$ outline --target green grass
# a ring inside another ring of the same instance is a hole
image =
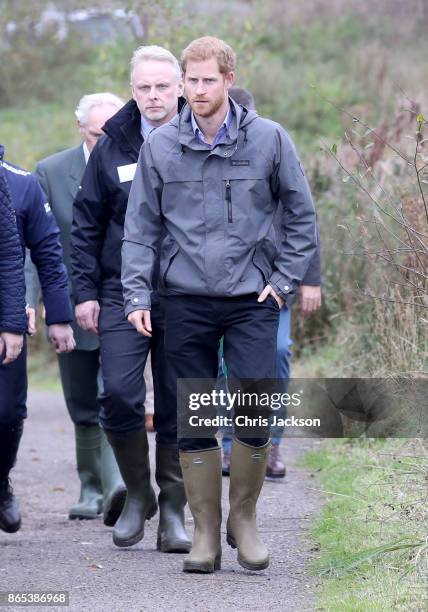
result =
[[[317,473],[326,501],[322,514],[311,532],[319,551],[312,570],[320,577],[317,609],[335,612],[355,612],[401,610],[425,610],[427,605],[426,583],[428,554],[427,541],[427,449],[421,441],[385,440],[330,441],[322,443],[318,449],[307,454],[304,460],[305,467]]]

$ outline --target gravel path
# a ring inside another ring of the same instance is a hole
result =
[[[236,563],[236,553],[224,541],[222,570],[212,575],[188,575],[181,572],[182,555],[159,554],[155,549],[157,518],[148,523],[144,540],[130,549],[118,549],[112,544],[110,529],[104,526],[101,519],[90,521],[68,521],[67,510],[78,498],[78,482],[75,474],[72,428],[61,397],[55,393],[32,392],[29,399],[29,414],[16,468],[13,473],[14,488],[20,500],[23,514],[23,526],[17,534],[0,533],[0,590],[68,590],[70,594],[70,607],[38,607],[39,610],[67,609],[74,612],[132,612],[143,611],[214,612],[241,610],[257,611],[274,610],[290,612],[312,610],[315,582],[308,572],[311,544],[306,535],[310,521],[319,510],[322,500],[309,486],[313,485],[309,474],[295,466],[295,462],[311,444],[309,440],[289,439],[283,443],[288,472],[285,480],[265,483],[258,511],[260,527],[271,554],[271,567],[257,574],[245,570]],[[224,477],[224,511],[227,507],[228,479]],[[192,519],[187,512],[188,532],[192,533]],[[153,461],[154,438],[150,440]],[[6,606],[4,610],[23,610]]]

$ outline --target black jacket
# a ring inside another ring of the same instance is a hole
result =
[[[108,296],[117,296],[118,292],[122,292],[121,279],[121,247],[125,214],[132,179],[126,181],[119,175],[120,168],[136,163],[143,140],[141,133],[141,116],[135,101],[131,100],[110,119],[106,123],[103,128],[105,134],[99,139],[90,156],[74,205],[71,239],[71,261],[73,292],[76,304],[89,300],[93,300]]]
[[[27,321],[25,313],[25,284],[22,251],[14,212],[11,201],[11,196],[4,169],[1,162],[3,150],[0,145],[0,332],[25,333],[27,326]]]
[[[135,100],[131,100],[102,127],[105,134],[99,139],[90,156],[79,192],[74,203],[73,222],[71,236],[71,261],[73,292],[77,304],[85,301],[108,297],[122,298],[121,269],[121,249],[124,230],[124,221],[131,184],[143,139],[141,133],[141,116]],[[179,108],[185,103],[184,99],[179,99]]]

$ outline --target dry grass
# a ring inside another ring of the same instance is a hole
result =
[[[377,300],[374,305],[373,333],[376,339],[371,358],[373,369],[372,374],[379,377],[387,376],[393,373],[399,376],[410,377],[419,376],[428,376],[428,312],[425,316],[413,304],[405,304],[398,288],[390,288],[389,297],[394,301],[387,303]]]

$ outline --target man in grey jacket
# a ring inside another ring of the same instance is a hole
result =
[[[77,470],[80,482],[80,499],[69,510],[69,519],[94,519],[103,510],[104,524],[113,527],[121,511],[127,493],[111,448],[99,424],[99,406],[97,398],[100,362],[99,342],[97,335],[83,330],[73,321],[72,325],[77,348],[71,353],[57,355],[64,397],[75,431]],[[90,155],[99,137],[103,134],[102,127],[124,104],[123,100],[109,92],[83,95],[76,108],[77,125],[82,141],[79,145],[56,153],[38,162],[35,173],[45,193],[60,230],[65,264],[70,274],[71,227],[73,216],[73,203],[83,176]],[[27,287],[31,286],[31,291],[27,291],[27,302],[33,307],[37,304],[38,286],[37,273],[34,266],[27,265]],[[69,283],[70,295],[72,298],[71,279]]]
[[[193,41],[183,52],[182,57],[187,105],[177,118],[150,135],[141,151],[126,214],[122,272],[126,316],[141,334],[151,335],[150,296],[159,237],[165,233],[160,255],[159,289],[164,298],[166,324],[165,345],[169,366],[177,379],[215,379],[217,375],[219,338],[224,335],[224,352],[231,379],[275,379],[276,341],[280,307],[290,300],[303,278],[316,247],[315,213],[308,185],[291,139],[279,125],[239,106],[227,97],[234,80],[235,54],[226,43],[211,36]],[[180,457],[188,502],[195,522],[192,550],[184,562],[184,571],[209,573],[221,567],[220,529],[221,523],[221,453],[216,438],[179,439]],[[230,512],[227,524],[227,542],[238,549],[238,562],[247,569],[260,570],[269,566],[269,555],[257,532],[255,517],[256,504],[264,478],[269,447],[268,438],[246,438],[239,432],[233,443],[230,471]],[[277,207],[282,207],[282,238],[278,251],[272,240],[272,224]]]

